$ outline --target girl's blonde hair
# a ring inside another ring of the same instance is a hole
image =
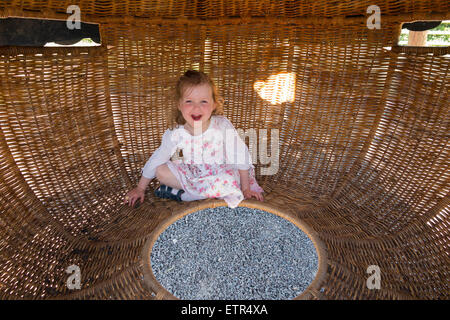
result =
[[[184,125],[186,122],[182,115],[181,111],[178,108],[181,99],[186,91],[191,88],[199,85],[208,84],[211,88],[212,92],[213,100],[216,106],[211,115],[223,115],[223,99],[220,95],[217,88],[212,80],[208,75],[203,72],[194,70],[188,70],[179,78],[176,84],[175,91],[175,105],[172,107],[171,118],[169,122],[169,128],[172,129],[180,125]]]

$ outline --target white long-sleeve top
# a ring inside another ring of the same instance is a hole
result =
[[[208,129],[200,135],[193,136],[181,125],[173,129],[167,129],[163,135],[161,145],[152,155],[146,163],[141,172],[144,177],[152,180],[156,174],[156,168],[170,160],[177,150],[182,150],[183,156],[182,162],[197,165],[228,164],[239,170],[248,170],[254,167],[249,150],[230,121],[224,116],[213,115]]]

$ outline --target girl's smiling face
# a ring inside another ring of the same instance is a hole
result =
[[[186,88],[179,102],[178,108],[186,121],[185,127],[192,133],[194,132],[194,128],[202,128],[202,133],[208,128],[211,115],[216,107],[213,96],[211,87],[207,84],[201,84],[190,88]]]

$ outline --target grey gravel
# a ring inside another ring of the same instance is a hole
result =
[[[152,248],[151,259],[152,272],[161,285],[178,298],[189,300],[281,300],[292,299],[305,290],[315,277],[318,269],[318,257],[311,239],[300,229],[290,222],[276,215],[260,210],[243,207],[231,208],[225,206],[206,209],[189,214],[170,225],[159,237]]]

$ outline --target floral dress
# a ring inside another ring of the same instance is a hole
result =
[[[224,199],[230,208],[235,208],[244,198],[240,185],[240,175],[238,170],[249,170],[249,186],[252,191],[263,192],[263,190],[256,181],[254,168],[248,148],[239,136],[235,128],[226,117],[213,115],[207,130],[200,135],[192,136],[182,125],[172,130],[167,129],[163,136],[161,145],[147,162],[142,171],[143,176],[150,179],[155,177],[156,166],[166,163],[185,191],[197,199],[214,198]],[[180,149],[183,155],[183,159],[169,160]]]

